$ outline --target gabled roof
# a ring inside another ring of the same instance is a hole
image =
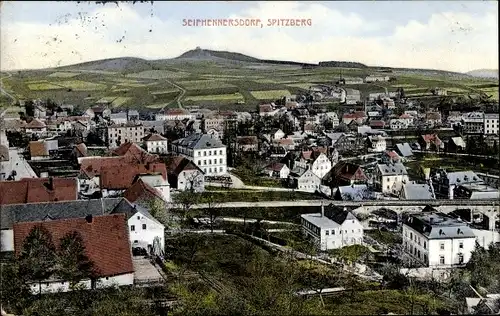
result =
[[[77,189],[78,185],[76,178],[26,178],[16,181],[0,181],[0,205],[18,204],[25,203],[33,203],[55,201],[61,201],[76,200],[78,197]]]
[[[86,147],[85,143],[81,143],[77,145],[76,144],[75,149],[78,153],[80,157],[86,157],[88,154],[87,149],[87,145]]]
[[[153,154],[149,153],[136,144],[129,142],[125,142],[117,148],[112,151],[112,154],[118,156],[127,156],[135,158],[140,162],[146,163],[151,162],[158,160],[158,156]]]
[[[90,224],[85,218],[79,218],[20,223],[14,224],[14,248],[17,255],[19,255],[24,241],[34,227],[40,225],[47,229],[52,236],[53,243],[59,248],[60,239],[69,233],[76,231],[81,235],[87,256],[93,262],[98,276],[112,276],[130,273],[134,273],[131,250],[129,242],[128,227],[124,214],[112,214],[114,215],[94,216]]]
[[[169,175],[173,175],[177,176],[183,171],[193,170],[197,170],[203,174],[203,171],[194,163],[190,160],[182,156],[170,156],[166,161],[167,171]]]
[[[276,162],[275,162],[266,166],[265,169],[271,171],[280,172],[286,165],[282,163]]]
[[[423,235],[427,236],[428,239],[439,239],[462,238],[476,238],[473,232],[466,223],[453,218],[445,214],[437,212],[427,212],[411,216],[405,220],[404,224],[412,228]]]
[[[29,129],[45,128],[46,127],[45,123],[37,119],[33,119],[31,122],[26,125],[26,128]]]
[[[179,115],[189,115],[190,113],[190,112],[184,109],[178,108],[168,108],[163,111],[164,115],[178,116]]]
[[[84,217],[88,215],[103,215],[108,214],[114,210],[119,211],[117,205],[121,200],[121,198],[109,198],[105,199],[83,200],[50,202],[13,204],[1,206],[0,214],[1,218],[0,225],[0,229],[12,229],[13,224],[19,222],[24,222],[41,221],[47,218],[56,219],[62,219]]]
[[[433,195],[432,194],[430,186],[428,184],[424,184],[406,183],[407,184],[403,184],[404,195],[407,200],[430,200],[434,199]]]
[[[400,154],[404,157],[408,157],[413,156],[413,153],[411,148],[409,144],[407,143],[402,143],[404,144],[398,143],[400,144],[396,144],[396,147]]]
[[[332,220],[338,224],[341,225],[347,220],[353,220],[358,221],[356,217],[349,211],[346,209],[340,207],[336,207],[332,205],[329,205],[325,210],[325,216]]]
[[[259,105],[259,112],[261,113],[265,113],[272,112],[273,110],[273,108],[271,104],[261,104],[263,105]]]
[[[441,144],[441,140],[439,138],[436,134],[424,134],[426,135],[421,135],[422,139],[427,143],[433,143],[438,146]]]
[[[238,136],[237,139],[238,144],[241,145],[256,145],[258,144],[258,140],[257,136]]]
[[[140,174],[151,174],[160,173],[166,180],[167,174],[165,163],[156,163],[152,164],[127,164],[116,166],[114,165],[103,167],[100,174],[100,189],[109,189],[120,190],[129,188],[133,183],[135,177]]]
[[[110,214],[125,214],[126,218],[129,219],[133,216],[139,212],[140,213],[157,224],[163,226],[154,216],[150,214],[148,210],[144,207],[138,204],[134,203],[130,201],[126,198],[123,198],[117,205],[113,211],[112,210]]]
[[[139,200],[148,201],[148,200],[157,198],[163,200],[161,194],[154,188],[140,179],[132,184],[125,192],[123,196],[129,201],[133,203]]]
[[[44,141],[31,141],[29,142],[30,156],[32,157],[49,156],[49,152]]]
[[[340,161],[329,171],[327,175],[332,178],[337,178],[343,180],[347,180],[364,181],[368,179],[360,166],[355,164],[344,161]]]
[[[391,163],[387,164],[378,164],[377,167],[379,171],[382,176],[403,175],[407,175],[408,173],[405,167],[402,163]]]
[[[155,134],[150,134],[143,138],[145,139],[142,140],[147,141],[163,141],[167,140],[166,138],[158,134],[154,133]]]

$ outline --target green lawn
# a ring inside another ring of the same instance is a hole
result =
[[[35,91],[52,90],[65,89],[65,87],[47,82],[37,82],[39,83],[35,83],[27,84],[27,85],[29,89]]]
[[[104,90],[106,89],[106,85],[89,82],[78,80],[67,80],[69,81],[65,81],[57,82],[57,84],[67,88],[69,88],[76,91],[85,91],[100,90]]]
[[[180,81],[176,81],[176,85],[177,84],[183,87],[188,90],[204,90],[213,89],[228,88],[235,87],[235,85],[231,84],[228,83],[221,80],[208,79],[206,80],[200,80]]]

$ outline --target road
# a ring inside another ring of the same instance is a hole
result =
[[[184,95],[185,95],[186,91],[185,89],[180,86],[169,80],[166,80],[166,82],[179,89],[181,92],[176,98],[174,101],[175,102],[177,102],[178,107],[181,109],[183,109],[183,107],[180,100],[181,100]],[[161,109],[164,110],[168,105]]]
[[[352,206],[356,207],[365,206],[409,206],[407,205],[421,206],[425,205],[438,206],[446,205],[453,206],[478,206],[482,205],[486,206],[497,205],[499,201],[495,199],[471,200],[380,200],[358,201],[338,201],[326,199],[320,199],[316,200],[306,200],[284,201],[271,201],[249,202],[229,202],[213,204],[210,207],[223,208],[250,208],[273,207],[298,207],[317,206],[333,204],[335,206]],[[209,208],[208,203],[203,203],[190,206],[193,209],[198,209]],[[184,207],[180,204],[171,203],[168,207],[173,208],[181,209]]]
[[[428,151],[416,150],[412,150],[412,152],[423,153],[430,154],[445,155],[462,156],[473,157],[484,158],[497,159],[500,157],[496,156],[477,155],[462,153],[455,153],[440,151],[439,152],[435,151]]]
[[[9,78],[13,76],[12,75],[11,73],[7,73],[7,76],[1,77],[0,80],[0,90],[1,94],[2,94],[8,97],[12,100],[12,104],[13,104],[17,101],[16,98],[9,93],[5,90],[3,88],[3,79]],[[2,115],[2,117],[6,110],[0,114]]]

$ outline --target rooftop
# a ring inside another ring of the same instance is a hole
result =
[[[404,224],[412,228],[430,239],[439,239],[462,238],[476,238],[473,232],[466,223],[442,213],[436,212],[431,212],[429,213],[424,213],[416,215],[413,215],[406,220]]]

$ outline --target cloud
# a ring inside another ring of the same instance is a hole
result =
[[[141,14],[130,5],[96,7],[93,11],[64,17],[50,25],[35,22],[3,22],[1,36],[1,70],[50,67],[106,58],[125,56],[134,56],[151,59],[174,57],[197,46],[209,49],[236,51],[260,58],[317,62],[323,60],[345,60],[362,62],[371,65],[430,68],[463,71],[482,68],[498,68],[498,11],[476,14],[449,12],[434,13],[425,21],[410,20],[398,25],[391,21],[378,17],[366,19],[355,13],[339,11],[318,3],[296,2],[258,2],[245,11],[232,14],[227,18],[259,18],[266,24],[267,19],[286,18],[312,19],[312,26],[296,27],[241,27],[182,27],[182,21],[172,18],[165,20]]]

